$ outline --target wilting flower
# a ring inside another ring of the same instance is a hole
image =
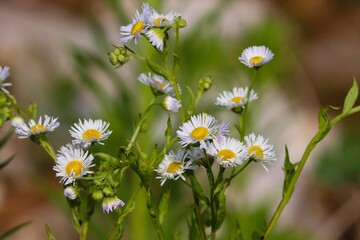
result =
[[[9,94],[9,93],[5,88],[12,85],[12,83],[4,83],[5,80],[9,77],[10,73],[10,68],[8,66],[2,67],[0,65],[0,85],[1,85],[0,87],[2,91],[8,94]]]
[[[102,202],[102,206],[103,212],[108,213],[109,213],[115,210],[120,207],[124,207],[125,205],[125,203],[116,196],[112,196],[114,197],[105,197]]]
[[[83,148],[88,148],[91,144],[95,143],[104,144],[100,141],[107,139],[112,132],[111,130],[108,130],[110,124],[100,119],[93,120],[91,119],[86,120],[86,118],[83,123],[79,118],[79,123],[75,124],[71,128],[69,131],[73,140],[73,144],[75,145],[79,145]]]
[[[184,149],[179,149],[176,155],[173,151],[172,151],[165,155],[164,159],[163,160],[155,170],[155,171],[160,175],[155,178],[160,179],[161,183],[161,187],[164,184],[167,179],[176,180],[180,178],[185,181],[186,180],[184,176],[182,175],[184,174],[186,170],[196,170],[197,168],[196,166],[192,166],[192,162],[191,160],[187,161],[186,162],[187,154]]]
[[[94,156],[86,151],[82,149],[72,145],[68,144],[68,145],[61,147],[56,157],[56,164],[53,168],[56,172],[56,176],[61,178],[60,183],[67,185],[73,183],[75,186],[75,180],[84,176],[85,174],[94,173],[88,169],[95,165],[91,163],[93,162]]]
[[[277,160],[273,149],[273,145],[268,144],[268,139],[264,139],[264,137],[260,135],[256,136],[253,132],[251,134],[244,137],[244,139],[248,154],[250,158],[251,159],[257,162],[260,162],[266,170],[268,170],[264,164],[265,163],[271,163],[276,161]]]
[[[211,144],[208,145],[207,150],[208,154],[212,155],[221,166],[226,167],[233,167],[237,165],[242,164],[248,157],[245,146],[243,143],[236,139],[232,138],[228,138],[221,141],[214,140]]]
[[[134,39],[136,45],[137,39],[141,37],[141,35],[148,26],[150,16],[154,10],[146,3],[145,2],[142,6],[142,10],[141,14],[137,9],[135,15],[132,19],[131,23],[125,26],[120,27],[120,34],[124,36],[119,41],[123,44],[127,44],[130,40]]]
[[[192,116],[190,120],[184,123],[177,132],[180,144],[185,147],[191,144],[198,143],[201,145],[205,144],[205,140],[210,140],[216,138],[215,134],[219,127],[217,120],[213,117],[204,113],[194,116]]]
[[[180,101],[175,98],[174,98],[170,96],[167,96],[163,99],[162,104],[163,108],[168,111],[174,112],[178,112],[181,106],[181,105]]]
[[[37,123],[32,119],[27,123],[29,124],[23,123],[21,125],[19,121],[12,126],[15,126],[14,130],[16,134],[17,134],[19,138],[29,138],[30,136],[43,134],[47,132],[53,131],[60,125],[56,118],[45,115],[44,117],[45,119],[43,122],[41,115]]]
[[[272,60],[274,55],[270,49],[264,46],[252,46],[247,48],[242,52],[241,57],[239,57],[240,62],[242,62],[242,63],[250,68],[255,67],[253,68],[258,68],[265,64],[266,63]]]
[[[234,87],[232,91],[225,91],[218,96],[216,101],[215,104],[218,105],[224,106],[228,109],[232,109],[235,112],[241,112],[245,106],[247,102],[250,102],[257,99],[258,97],[254,90],[250,90],[249,100],[247,99],[248,91],[248,87],[244,88],[238,87]]]
[[[152,91],[155,96],[164,95],[169,95],[173,96],[174,94],[174,89],[171,83],[161,76],[156,74],[153,74],[149,72],[147,75],[143,73],[138,77],[138,80],[144,84],[150,87]]]

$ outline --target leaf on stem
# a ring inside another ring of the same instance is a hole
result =
[[[14,234],[14,233],[18,231],[22,228],[31,223],[31,221],[27,221],[27,222],[22,223],[12,228],[1,235],[0,238],[1,240],[5,239],[10,236]]]
[[[331,126],[331,122],[327,113],[329,106],[327,106],[321,108],[318,113],[318,127],[320,131],[318,133],[317,140],[316,138],[316,143],[322,140],[327,134],[330,130],[332,125]]]
[[[224,191],[221,191],[220,193],[215,196],[217,196],[216,201],[216,230],[218,230],[221,226],[225,218],[226,214],[226,200],[225,196]]]
[[[354,76],[353,83],[353,84],[351,88],[348,92],[344,102],[342,114],[347,115],[349,112],[353,107],[358,97],[358,87],[357,82]]]
[[[283,168],[284,173],[285,177],[283,185],[283,198],[286,192],[287,194],[289,186],[289,185],[293,178],[296,171],[296,170],[298,163],[293,164],[293,163],[290,162],[290,159],[287,146],[285,146],[285,158]],[[295,189],[291,189],[290,192],[291,192]]]
[[[14,158],[15,156],[15,154],[14,154],[11,156],[3,162],[1,163],[0,164],[0,170],[10,163]]]
[[[169,187],[163,194],[159,204],[159,220],[160,224],[162,224],[164,220],[168,210],[169,203],[171,192],[171,191]]]
[[[191,88],[187,85],[186,86],[186,87],[188,91],[191,98],[190,99],[188,106],[187,112],[189,116],[193,115],[194,110],[195,106],[195,102],[194,95]]]
[[[50,228],[46,223],[45,226],[45,230],[47,234],[49,240],[56,240],[56,239],[52,232]]]

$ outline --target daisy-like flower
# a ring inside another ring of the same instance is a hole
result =
[[[70,144],[61,147],[57,155],[56,164],[53,168],[56,172],[56,177],[61,177],[60,183],[67,185],[73,183],[75,186],[75,180],[84,176],[85,174],[94,173],[88,169],[95,165],[91,163],[93,162],[94,156],[86,151]]]
[[[11,120],[11,124],[13,128],[19,128],[23,125],[21,124],[24,124],[24,119],[20,116],[14,116]]]
[[[172,151],[165,155],[164,159],[163,160],[155,170],[155,171],[160,175],[155,178],[160,179],[161,185],[162,186],[165,182],[167,179],[176,180],[180,178],[185,181],[186,180],[184,176],[182,175],[184,174],[186,170],[196,170],[197,168],[196,166],[192,166],[192,162],[191,160],[187,161],[186,162],[187,154],[184,149],[179,149],[176,155],[173,151]]]
[[[91,144],[95,143],[104,144],[100,141],[107,139],[112,132],[111,130],[108,130],[110,124],[100,119],[93,120],[91,119],[86,120],[86,118],[83,123],[79,118],[79,123],[73,125],[69,131],[71,135],[72,138],[74,138],[72,142],[74,145],[78,145],[85,149],[91,146]]]
[[[109,213],[115,210],[120,207],[124,207],[125,205],[125,203],[116,196],[112,196],[114,197],[107,197],[103,199],[102,204],[102,208],[104,213]]]
[[[272,60],[274,55],[270,49],[264,46],[253,46],[249,47],[244,50],[239,58],[240,62],[249,67],[250,68],[255,67],[253,68],[258,68],[265,64],[266,63]]]
[[[78,191],[75,187],[71,186],[69,186],[65,188],[64,191],[64,196],[69,199],[72,200],[76,199],[78,195]]]
[[[273,149],[273,145],[268,144],[268,139],[264,139],[264,137],[260,135],[256,136],[253,132],[251,134],[244,137],[245,144],[247,149],[247,152],[250,158],[251,159],[262,164],[264,168],[268,171],[268,170],[264,164],[265,163],[271,163],[277,161],[275,153]]]
[[[150,87],[152,91],[155,96],[164,95],[169,95],[173,96],[174,94],[174,89],[170,82],[161,76],[156,74],[153,74],[149,72],[147,75],[143,73],[138,77],[138,80],[144,84]]]
[[[164,14],[160,14],[156,11],[153,11],[149,18],[149,27],[171,27],[175,24],[175,20],[179,17],[181,17],[181,14],[176,12],[174,12],[172,11],[165,15]]]
[[[165,40],[167,37],[167,29],[161,28],[152,28],[145,31],[145,35],[148,37],[149,41],[158,51],[162,52],[165,44]]]
[[[9,94],[9,91],[8,91],[4,88],[12,85],[12,83],[4,83],[5,79],[9,77],[10,73],[10,68],[8,66],[2,67],[0,65],[0,83],[1,87],[0,87],[2,91],[8,94]]]
[[[137,39],[140,38],[142,33],[147,29],[149,21],[150,16],[154,10],[147,3],[143,3],[142,8],[142,12],[140,13],[137,9],[135,15],[132,19],[131,23],[125,26],[120,27],[120,34],[124,36],[120,39],[121,44],[126,44],[133,39],[134,39],[136,45],[137,43]]]
[[[208,145],[207,152],[214,157],[219,164],[224,167],[233,167],[237,165],[242,164],[248,157],[248,156],[245,145],[238,140],[233,138],[228,138],[221,141],[214,140],[211,144]]]
[[[60,125],[56,118],[45,115],[44,117],[45,119],[46,120],[42,121],[42,117],[40,116],[38,121],[36,124],[35,120],[31,119],[28,123],[28,124],[24,123],[20,124],[20,122],[15,123],[15,127],[14,130],[20,139],[23,138],[28,138],[32,136],[38,135],[53,131]]]
[[[216,134],[216,138],[219,142],[223,140],[224,139],[228,138],[230,135],[230,127],[231,127],[230,123],[229,123],[225,121],[222,121],[220,125],[218,130]]]
[[[240,87],[234,87],[232,91],[225,91],[218,96],[216,100],[215,105],[218,105],[226,107],[228,109],[232,109],[233,111],[238,113],[242,111],[245,106],[246,103],[257,99],[258,97],[254,90],[251,90],[250,93],[249,100],[247,99],[248,91],[248,87],[244,88]]]
[[[180,130],[177,130],[177,134],[180,140],[180,144],[185,147],[191,144],[200,143],[200,146],[204,146],[206,140],[210,140],[216,138],[215,134],[219,127],[217,120],[213,117],[204,113],[194,116],[192,116],[190,120],[186,122],[181,126],[180,125]]]
[[[167,96],[163,99],[162,104],[163,108],[168,111],[174,112],[178,112],[181,106],[181,105],[180,101],[175,98],[174,98],[170,96]]]

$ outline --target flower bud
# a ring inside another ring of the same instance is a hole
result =
[[[181,105],[180,101],[175,98],[171,97],[172,96],[167,96],[163,99],[162,103],[162,107],[167,111],[176,112],[178,112],[181,106]]]
[[[107,196],[113,196],[114,194],[114,192],[112,188],[110,187],[106,187],[102,189],[102,192]]]
[[[65,188],[64,191],[64,196],[69,199],[72,200],[76,199],[78,195],[78,191],[75,187],[69,186]]]
[[[128,61],[127,51],[126,48],[120,47],[122,48],[116,47],[115,47],[114,51],[109,53],[108,54],[109,60],[111,64],[118,67],[118,66],[122,66],[124,64]]]
[[[94,191],[92,194],[92,198],[97,201],[99,201],[103,199],[104,195],[103,195],[102,191]]]
[[[179,28],[184,28],[186,26],[186,22],[185,19],[183,19],[180,15],[176,20],[176,26]]]
[[[206,77],[200,78],[198,82],[198,90],[201,91],[207,91],[212,85],[213,80],[211,80],[213,79],[209,76]]]
[[[21,127],[24,122],[24,120],[21,116],[17,115],[18,116],[14,116],[11,120],[11,124],[14,128],[18,128]]]

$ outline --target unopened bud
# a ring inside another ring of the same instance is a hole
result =
[[[94,191],[92,194],[92,198],[97,201],[99,201],[103,199],[104,195],[103,195],[102,191]]]
[[[213,80],[212,79],[210,76],[206,76],[208,77],[204,77],[200,79],[199,78],[198,85],[198,90],[201,91],[207,91],[212,85]]]

